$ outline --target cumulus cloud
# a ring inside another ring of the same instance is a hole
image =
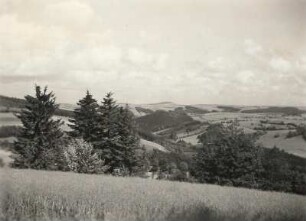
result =
[[[196,3],[180,0],[174,5],[170,0],[160,1],[149,0],[143,2],[128,0],[123,2],[90,0],[57,0],[51,1],[25,0],[0,0],[0,92],[8,95],[21,96],[29,91],[35,82],[46,84],[56,88],[60,92],[59,96],[67,102],[74,101],[85,88],[92,89],[99,94],[103,94],[110,89],[118,93],[118,99],[134,102],[156,102],[164,100],[171,100],[181,103],[241,103],[245,104],[294,103],[305,104],[306,75],[306,51],[300,40],[304,34],[300,27],[306,20],[304,13],[296,15],[296,7],[291,8],[291,4],[285,5],[290,19],[277,11],[285,12],[283,6],[275,1],[261,9],[263,0],[259,3],[249,0],[241,1],[239,8],[228,2],[211,0]],[[289,92],[292,94],[284,100],[284,95]]]
[[[282,72],[287,72],[291,70],[292,69],[292,65],[291,62],[281,57],[273,57],[270,61],[269,63],[272,68],[277,71]]]
[[[74,1],[70,0],[71,1],[63,1],[54,3],[45,8],[44,14],[44,18],[45,22],[50,24],[52,25],[61,26],[65,26],[69,28],[82,27],[90,24],[93,20],[95,16],[93,11],[91,7],[87,4],[82,3],[78,1]]]

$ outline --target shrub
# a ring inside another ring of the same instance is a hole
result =
[[[286,134],[286,138],[291,138],[299,135],[295,132],[297,131],[289,131],[287,135]]]
[[[4,167],[4,162],[2,158],[0,158],[0,167]]]
[[[21,127],[19,126],[1,126],[0,129],[0,137],[3,138],[9,137],[16,136],[20,133],[21,129]]]
[[[104,165],[104,161],[102,161],[94,151],[92,145],[80,139],[74,139],[76,140],[71,140],[65,152],[65,156],[69,170],[79,173],[101,173],[105,172],[108,168],[108,167]]]
[[[297,126],[295,131],[289,131],[286,137],[287,138],[289,138],[297,136],[302,135],[303,139],[306,140],[306,126],[304,125],[300,125],[298,126]]]

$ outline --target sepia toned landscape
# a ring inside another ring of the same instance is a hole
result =
[[[306,0],[109,0],[0,0],[0,221],[306,221]]]

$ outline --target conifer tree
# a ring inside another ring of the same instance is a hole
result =
[[[96,142],[95,149],[98,153],[101,159],[105,160],[105,164],[109,166],[108,172],[112,172],[116,169],[121,169],[126,175],[129,174],[138,173],[142,170],[143,166],[145,160],[144,151],[139,148],[139,139],[137,135],[133,115],[129,110],[128,105],[124,108],[118,106],[112,96],[112,93],[108,93],[104,99],[100,108],[100,112],[101,116],[99,134],[99,140],[100,141]]]
[[[120,138],[119,142],[121,146],[123,152],[122,153],[123,163],[130,173],[135,173],[140,172],[140,171],[143,166],[145,158],[143,149],[140,148],[139,143],[139,138],[137,134],[134,117],[132,113],[130,111],[128,105],[126,105],[125,108],[120,107],[119,112],[119,126],[118,124],[119,138]]]
[[[98,140],[99,122],[99,118],[98,110],[99,106],[96,101],[93,97],[87,89],[86,96],[80,100],[77,104],[78,106],[74,111],[74,113],[73,118],[69,119],[70,125],[69,123],[69,127],[73,130],[69,133],[72,137],[78,138],[80,138],[84,139],[84,141],[93,143]]]
[[[105,164],[109,166],[108,172],[113,172],[114,169],[122,167],[123,158],[122,155],[122,149],[120,143],[120,138],[118,129],[119,113],[119,109],[115,101],[112,97],[112,93],[110,91],[103,100],[102,104],[99,109],[99,112],[101,117],[99,123],[99,140],[95,143],[94,147],[101,159],[105,160]]]
[[[21,131],[17,137],[17,140],[14,144],[14,151],[16,154],[13,164],[14,167],[24,168],[45,169],[64,169],[64,165],[63,152],[62,148],[63,144],[63,133],[60,127],[63,123],[61,120],[56,120],[52,119],[56,110],[59,108],[55,101],[55,97],[53,92],[47,92],[47,87],[41,90],[40,86],[35,86],[36,93],[35,97],[29,95],[25,96],[26,104],[25,109],[22,110],[21,114],[16,116],[21,120],[23,126]]]

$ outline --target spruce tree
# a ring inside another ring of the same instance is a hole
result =
[[[112,97],[112,93],[110,91],[103,100],[102,104],[99,109],[100,116],[99,125],[99,139],[95,143],[94,147],[101,159],[105,160],[105,164],[109,166],[108,172],[112,172],[116,168],[121,168],[123,160],[122,153],[122,148],[120,144],[120,138],[118,129],[119,115],[119,110],[118,106],[115,101]]]
[[[82,138],[84,141],[93,143],[98,140],[99,121],[99,117],[98,110],[99,106],[96,101],[87,89],[86,95],[85,97],[78,101],[78,104],[77,102],[78,107],[74,110],[73,118],[69,119],[69,123],[70,121],[69,127],[73,130],[68,133],[73,137],[76,138]]]
[[[121,146],[123,153],[122,151],[123,164],[128,171],[129,171],[131,175],[133,173],[137,173],[141,172],[144,162],[142,162],[144,158],[144,151],[140,148],[139,143],[139,137],[138,137],[133,114],[130,111],[128,105],[126,105],[125,108],[120,107],[119,112],[119,120],[118,124],[119,138],[119,142]]]
[[[59,105],[55,101],[55,97],[53,92],[47,92],[47,87],[41,90],[40,86],[35,86],[36,93],[35,97],[29,95],[25,96],[26,103],[25,108],[17,117],[21,120],[23,126],[17,138],[17,140],[14,144],[14,151],[16,154],[13,164],[14,167],[23,168],[46,169],[63,169],[64,165],[63,158],[63,152],[62,148],[63,144],[63,133],[60,127],[63,123],[61,120],[54,120],[52,118]]]
[[[112,172],[116,169],[121,169],[124,175],[129,175],[137,173],[140,173],[143,168],[144,163],[145,159],[144,152],[139,146],[139,139],[137,135],[133,114],[130,112],[128,106],[124,108],[118,106],[112,96],[112,93],[108,93],[104,99],[100,108],[100,112],[101,116],[99,132],[99,140],[100,141],[96,142],[95,149],[98,153],[101,159],[105,160],[105,164],[109,166],[108,172]]]

